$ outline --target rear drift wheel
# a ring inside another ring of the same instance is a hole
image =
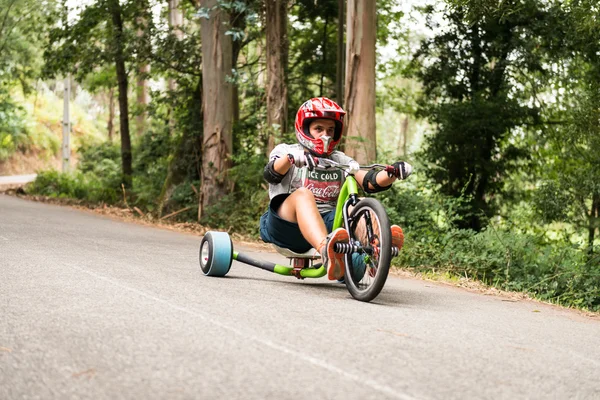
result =
[[[229,272],[233,258],[233,247],[232,242],[228,234],[224,232],[220,232],[208,231],[204,236],[200,244],[199,257],[200,267],[205,276],[210,276],[223,277]]]

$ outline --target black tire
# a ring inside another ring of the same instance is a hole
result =
[[[368,302],[375,298],[381,291],[386,281],[389,271],[391,259],[391,242],[390,223],[386,211],[378,200],[371,198],[365,198],[360,201],[350,213],[348,231],[351,244],[359,245],[364,250],[346,255],[345,284],[351,295],[357,300]]]

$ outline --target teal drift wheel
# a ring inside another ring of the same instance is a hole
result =
[[[209,231],[204,236],[200,244],[199,257],[200,267],[204,275],[220,277],[224,276],[229,272],[233,258],[233,247],[232,242],[228,234],[224,232],[213,232]]]

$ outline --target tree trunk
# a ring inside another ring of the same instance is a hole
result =
[[[233,119],[233,125],[236,126],[239,122],[240,111],[239,88],[238,83],[232,85]],[[231,23],[232,27],[241,31],[245,31],[246,27],[246,19],[247,11],[244,10],[237,14],[231,14]],[[232,43],[232,61],[233,69],[237,71],[237,62],[242,48],[244,44],[242,40],[234,40]]]
[[[179,8],[180,0],[169,0],[168,17],[169,26],[172,28],[175,35],[180,41],[183,37],[183,32],[180,28],[183,23],[183,15],[181,9]],[[175,92],[177,88],[177,84],[174,78],[168,78],[167,86],[170,93]],[[175,121],[172,116],[172,110],[169,110],[169,119],[168,123],[170,136],[172,135],[175,128]]]
[[[275,146],[275,138],[280,136],[286,132],[287,122],[287,92],[286,75],[288,56],[287,17],[287,0],[266,0],[266,20],[269,21],[266,25],[266,52],[267,74],[267,125],[269,132],[267,151],[268,156]]]
[[[600,220],[600,193],[593,193],[592,198],[592,205],[590,211],[589,225],[588,230],[588,252],[591,256],[594,252],[595,231],[599,228]]]
[[[131,187],[132,179],[132,158],[128,114],[128,83],[126,69],[125,70],[124,45],[122,11],[118,0],[109,0],[108,4],[114,28],[115,34],[113,41],[115,62],[119,94],[118,92],[120,119],[121,153],[122,161],[122,183],[127,187]]]
[[[169,21],[169,26],[173,29],[174,33],[178,39],[183,39],[183,32],[180,28],[183,24],[183,14],[180,8],[180,0],[169,0],[169,11],[168,15]]]
[[[139,54],[141,59],[138,68],[136,94],[137,94],[136,131],[138,137],[142,136],[146,129],[146,124],[148,116],[147,109],[149,102],[149,93],[148,76],[150,72],[150,66],[146,59],[150,41],[148,29],[148,22],[151,17],[149,13],[150,7],[147,0],[139,0],[139,6],[141,10],[137,19],[138,26],[137,35],[142,44]]]
[[[203,124],[203,150],[201,180],[201,200],[199,206],[199,219],[206,207],[215,204],[227,191],[227,172],[230,166],[230,157],[232,149],[232,87],[227,78],[232,68],[232,43],[231,36],[226,34],[229,28],[230,18],[225,10],[214,6],[218,5],[218,0],[201,0],[200,5],[210,11],[210,18],[201,18],[202,55],[203,61],[202,73],[203,87],[203,109],[204,113]]]
[[[398,147],[402,149],[402,157],[406,157],[407,153],[408,132],[409,122],[409,114],[405,115],[401,123]]]
[[[109,99],[109,104],[108,106],[109,110],[109,114],[107,126],[108,135],[108,139],[112,144],[114,132],[114,126],[113,124],[115,111],[114,100],[114,90],[112,87],[109,91],[108,95]]]
[[[344,86],[344,70],[345,54],[344,31],[345,0],[338,0],[338,22],[337,43],[336,88],[336,102],[343,108],[344,92],[343,93]]]
[[[138,71],[137,90],[137,98],[138,114],[136,117],[136,131],[138,137],[143,135],[145,131],[146,127],[147,113],[147,107],[149,103],[149,96],[148,81],[146,78],[150,71],[150,64],[141,64]]]
[[[345,104],[347,115],[346,124],[347,128],[345,148],[346,154],[354,158],[361,164],[376,160],[375,90],[376,20],[376,2],[368,0],[348,0],[347,15],[347,48],[346,53]]]
[[[328,60],[327,59],[327,33],[328,29],[329,19],[327,15],[324,16],[325,20],[323,32],[322,43],[323,61],[323,65],[326,65]],[[322,97],[324,96],[324,80],[325,74],[323,71],[320,78],[320,84],[319,86],[320,92],[319,96]]]

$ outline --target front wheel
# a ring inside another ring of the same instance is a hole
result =
[[[378,200],[371,198],[364,198],[356,205],[349,216],[348,227],[350,242],[357,250],[346,255],[345,284],[351,295],[357,300],[368,302],[375,298],[383,288],[389,272],[391,257],[391,236],[389,219],[385,210]]]

